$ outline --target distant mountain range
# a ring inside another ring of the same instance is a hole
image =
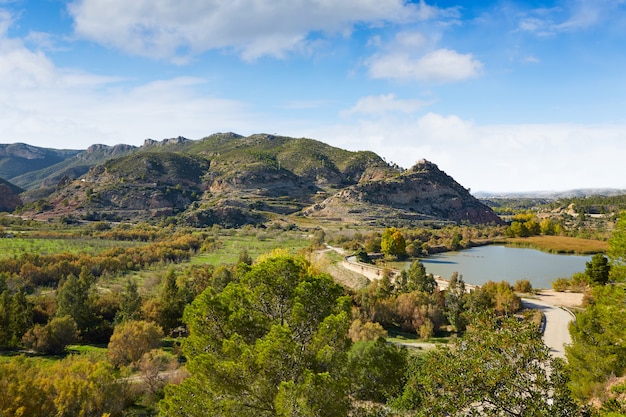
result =
[[[502,193],[486,192],[480,191],[473,194],[476,198],[482,199],[495,198],[541,198],[549,200],[557,200],[563,198],[570,198],[594,196],[611,196],[626,195],[626,189],[604,188],[585,188],[583,189],[577,189],[562,191],[540,191],[518,192],[510,192]]]
[[[310,139],[258,134],[246,137],[231,133],[218,133],[199,140],[191,140],[181,137],[158,141],[147,139],[141,147],[94,145],[85,150],[60,150],[34,147],[26,144],[0,145],[0,177],[13,184],[12,192],[25,203],[23,214],[35,218],[69,218],[93,220],[132,220],[171,217],[177,222],[194,226],[222,225],[231,226],[260,222],[292,215],[303,215],[320,220],[382,225],[430,221],[500,223],[501,219],[433,163],[423,160],[407,171],[388,164],[378,155],[369,151],[351,152]]]

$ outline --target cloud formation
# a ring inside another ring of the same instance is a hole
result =
[[[233,1],[211,0],[186,0],[183,7],[180,0],[77,0],[69,4],[68,9],[75,22],[74,29],[78,36],[133,54],[152,58],[185,61],[190,57],[208,50],[225,48],[236,51],[246,60],[253,60],[262,56],[282,57],[291,52],[306,49],[310,44],[309,35],[314,32],[333,34],[349,34],[356,23],[377,24],[386,22],[403,23],[453,15],[455,9],[443,10],[425,4],[423,0],[416,4],[399,0],[337,0],[333,1],[297,0],[251,0]]]
[[[417,99],[398,99],[395,94],[384,94],[386,95],[370,96],[362,98],[350,109],[342,113],[345,115],[360,114],[378,116],[391,112],[414,113],[429,104],[425,102]]]
[[[561,6],[550,8],[538,8],[524,14],[519,21],[518,29],[522,31],[529,32],[539,36],[550,36],[562,32],[583,30],[600,25],[605,25],[612,21],[614,17],[618,15],[616,12],[626,3],[624,0],[574,0],[562,2]],[[620,26],[624,25],[620,19],[617,23]]]
[[[372,58],[368,63],[370,76],[375,79],[395,79],[428,83],[446,83],[462,81],[479,76],[484,65],[471,54],[461,54],[453,50],[441,48],[415,58],[410,54],[401,52],[379,55]]]
[[[564,124],[520,124],[480,125],[455,115],[446,115],[430,112],[417,118],[399,114],[395,117],[373,120],[364,118],[340,124],[316,128],[297,134],[317,138],[333,138],[332,145],[354,150],[372,150],[407,169],[423,158],[430,160],[464,186],[476,191],[529,191],[608,187],[623,188],[622,166],[626,156],[626,148],[621,145],[626,137],[626,125],[613,124],[589,125],[570,123]]]

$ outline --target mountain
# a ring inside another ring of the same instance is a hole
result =
[[[83,151],[79,151],[68,153],[64,159],[52,165],[37,169],[33,169],[11,178],[11,182],[25,189],[32,191],[36,198],[40,198],[52,192],[59,182],[78,178],[88,172],[89,169],[110,159],[129,154],[137,150],[137,147],[129,145],[121,145],[109,146],[100,144],[96,144]],[[25,197],[32,200],[28,192]]]
[[[415,166],[401,173],[375,181],[365,181],[349,187],[306,210],[305,215],[318,218],[340,218],[344,221],[351,221],[357,223],[371,222],[375,223],[383,216],[401,221],[422,220],[445,220],[457,222],[486,223],[502,224],[502,220],[490,209],[481,203],[451,177],[444,173],[432,162],[421,160]]]
[[[23,190],[7,181],[0,178],[0,212],[10,212],[14,211],[16,207],[22,205],[22,201],[19,195]]]
[[[481,191],[474,193],[475,197],[480,199],[497,198],[538,198],[550,200],[557,200],[563,198],[571,198],[595,196],[613,196],[626,195],[626,190],[622,189],[606,188],[585,188],[583,189],[576,189],[561,191],[539,191],[517,192],[512,192],[498,193]]]
[[[44,169],[64,161],[75,156],[81,152],[80,150],[60,150],[36,147],[22,143],[14,144],[0,144],[0,178],[3,178],[14,183],[13,178],[28,172]]]
[[[470,195],[468,191],[430,162],[423,161],[407,171],[387,164],[381,157],[370,151],[351,152],[310,139],[261,134],[246,137],[232,133],[218,133],[199,140],[191,140],[181,137],[158,141],[147,139],[142,147],[109,147],[98,145],[47,168],[24,174],[19,178],[25,181],[29,175],[37,177],[44,188],[32,188],[22,195],[47,199],[45,204],[32,205],[28,215],[44,218],[67,216],[95,220],[133,220],[176,215],[175,221],[194,226],[205,226],[217,223],[226,226],[237,226],[248,223],[257,223],[278,217],[302,215],[329,220],[387,223],[409,222],[431,220],[482,223],[498,223],[500,218]],[[36,212],[34,207],[51,207],[43,212]]]

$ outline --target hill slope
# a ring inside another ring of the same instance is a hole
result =
[[[146,140],[142,147],[119,150],[124,156],[111,155],[111,149],[98,149],[110,152],[102,157],[109,159],[92,167],[78,179],[66,174],[52,188],[46,203],[36,207],[52,207],[42,214],[30,211],[30,215],[47,217],[72,216],[85,219],[126,220],[176,215],[176,221],[195,226],[205,226],[217,223],[230,226],[261,222],[279,216],[303,214],[328,220],[390,222],[400,219],[405,221],[439,220],[481,223],[499,222],[499,218],[488,208],[476,200],[461,186],[431,163],[424,162],[406,171],[389,165],[373,152],[367,151],[352,152],[334,147],[315,140],[260,134],[245,137],[231,133],[218,133],[196,141],[180,137],[161,141]]]
[[[422,160],[410,169],[399,174],[376,181],[366,181],[347,188],[322,202],[306,210],[304,215],[320,218],[340,218],[344,221],[362,222],[375,222],[383,216],[394,217],[399,220],[447,220],[456,222],[487,223],[501,224],[502,220],[490,209],[478,201],[463,187],[429,161]]]
[[[0,178],[0,211],[11,212],[17,207],[21,205],[22,201],[19,196],[19,193],[23,191],[23,190],[7,181]]]

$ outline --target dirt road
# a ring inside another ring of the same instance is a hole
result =
[[[543,336],[544,343],[551,349],[551,353],[556,357],[565,358],[565,345],[571,343],[571,339],[568,328],[569,323],[574,320],[574,315],[566,308],[580,305],[582,301],[582,294],[557,293],[550,291],[545,291],[535,299],[523,299],[524,306],[527,308],[537,309],[543,312],[545,316],[545,326]]]

